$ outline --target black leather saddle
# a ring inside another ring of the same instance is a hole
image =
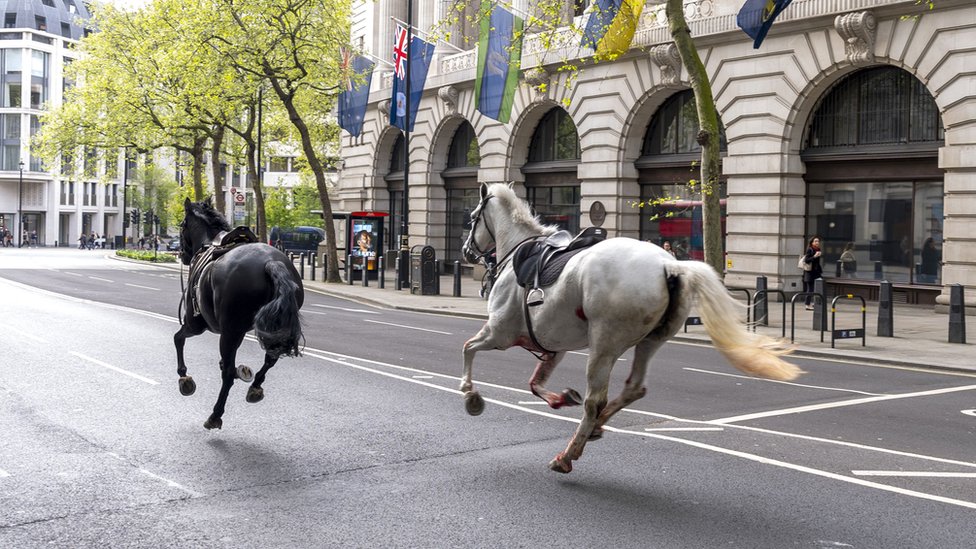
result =
[[[583,230],[575,237],[566,231],[559,231],[546,238],[521,245],[513,256],[513,267],[519,285],[531,291],[527,295],[528,306],[540,305],[545,297],[541,289],[554,283],[559,277],[569,260],[576,254],[593,245],[606,239],[606,231],[598,227],[590,227]]]

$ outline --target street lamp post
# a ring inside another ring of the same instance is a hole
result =
[[[21,248],[23,244],[23,234],[26,229],[26,225],[23,218],[22,203],[22,193],[23,179],[24,161],[19,161],[19,174],[18,197],[18,213],[17,217],[18,221],[18,248]]]

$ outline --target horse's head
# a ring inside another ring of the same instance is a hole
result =
[[[495,236],[490,214],[486,215],[486,211],[493,196],[489,191],[487,185],[482,184],[480,190],[480,200],[478,206],[471,212],[470,230],[462,248],[462,254],[468,263],[475,264],[483,257],[489,254],[495,247],[496,243]]]
[[[215,236],[221,231],[229,231],[230,227],[226,220],[210,203],[210,199],[200,202],[191,202],[188,197],[184,202],[184,218],[180,226],[180,240],[181,246],[180,257],[183,264],[189,265],[194,255],[202,248],[210,244]]]

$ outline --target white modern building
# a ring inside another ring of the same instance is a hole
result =
[[[770,289],[801,290],[797,258],[811,234],[825,239],[825,280],[830,292],[851,292],[876,299],[880,280],[893,282],[896,301],[947,304],[950,284],[965,285],[968,305],[976,305],[976,4],[971,0],[937,0],[932,11],[911,0],[796,0],[782,13],[759,50],[735,23],[742,0],[686,0],[688,22],[710,79],[724,130],[722,193],[725,213],[726,283],[733,287],[755,287],[757,277],[766,276]],[[697,123],[691,86],[674,49],[659,0],[648,0],[630,52],[611,62],[592,63],[577,37],[568,37],[564,49],[547,52],[530,36],[523,48],[522,75],[510,122],[503,125],[475,110],[476,29],[461,29],[475,39],[465,42],[455,33],[454,43],[464,51],[438,46],[410,141],[408,180],[410,244],[432,244],[442,259],[457,260],[467,212],[475,205],[480,182],[512,182],[544,220],[574,229],[600,222],[613,235],[670,242],[687,258],[701,254],[696,198],[684,185],[697,176]],[[338,209],[388,211],[398,220],[403,182],[403,134],[388,123],[391,89],[390,68],[380,63],[374,77],[362,136],[343,135]],[[357,3],[352,41],[380,59],[391,59],[394,19],[406,20],[407,0]],[[420,32],[435,28],[447,3],[428,0],[413,2],[412,16]],[[858,270],[838,276],[835,264],[846,245],[853,242]],[[564,20],[582,23],[583,8],[567,0]],[[565,57],[582,68],[573,80],[558,69]],[[516,12],[532,12],[532,2],[517,0]],[[635,204],[657,198],[664,202],[641,210]],[[387,234],[386,245],[396,242],[395,230]]]

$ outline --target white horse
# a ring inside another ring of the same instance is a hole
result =
[[[644,380],[648,361],[658,349],[682,327],[696,296],[705,327],[716,348],[736,367],[749,374],[777,380],[792,380],[803,372],[780,358],[787,351],[775,340],[748,331],[741,319],[741,310],[710,265],[695,261],[678,261],[656,245],[627,238],[610,238],[586,249],[570,259],[558,281],[546,288],[544,302],[539,306],[525,307],[526,290],[517,283],[511,259],[518,246],[555,233],[557,229],[541,225],[524,201],[505,183],[482,186],[480,203],[472,213],[472,227],[461,251],[471,264],[495,247],[500,269],[488,300],[489,319],[480,331],[463,345],[463,374],[460,389],[464,394],[467,413],[477,415],[483,411],[484,401],[472,384],[472,362],[477,351],[520,346],[534,353],[540,360],[530,381],[530,390],[554,408],[581,403],[577,393],[569,389],[559,395],[545,389],[546,380],[567,351],[589,348],[584,416],[566,449],[548,464],[552,470],[564,473],[572,471],[572,462],[580,457],[588,439],[599,438],[607,421],[618,411],[646,394]],[[619,397],[608,402],[608,388],[611,369],[619,357],[630,347],[635,348],[632,370]]]

